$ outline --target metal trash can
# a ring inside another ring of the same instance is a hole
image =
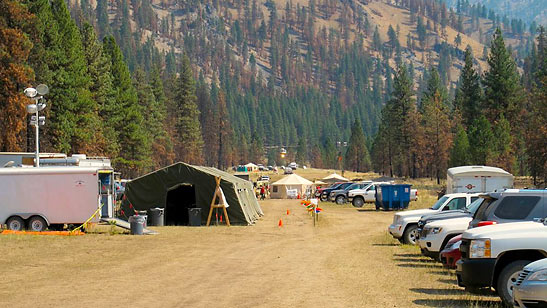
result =
[[[189,224],[189,226],[201,226],[201,208],[188,208]]]
[[[128,222],[129,220],[130,226],[130,233],[133,235],[143,235],[144,226],[146,222],[146,220],[144,216],[140,216],[134,215],[136,216],[130,216]]]
[[[164,209],[162,208],[152,208],[148,210],[148,225],[153,226],[164,226]]]

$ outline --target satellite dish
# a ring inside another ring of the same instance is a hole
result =
[[[36,87],[36,89],[37,93],[42,96],[45,95],[49,93],[49,89],[47,85],[43,84],[41,84]]]

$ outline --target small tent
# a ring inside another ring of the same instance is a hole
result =
[[[247,169],[248,172],[251,172],[258,171],[258,167],[257,165],[252,163],[247,163],[249,164],[244,165]]]
[[[320,179],[324,182],[329,183],[342,182],[346,182],[350,181],[348,179],[341,176],[336,173],[334,173],[330,175],[322,179]]]
[[[296,194],[302,196],[306,191],[312,187],[313,184],[314,183],[296,174],[291,174],[272,184],[271,198],[281,199],[290,197],[290,193],[296,190]]]
[[[147,210],[156,207],[165,209],[165,224],[170,225],[188,225],[188,208],[201,208],[202,223],[205,223],[210,209],[210,205],[216,188],[215,177],[221,177],[221,187],[229,206],[227,211],[231,224],[253,224],[263,213],[254,195],[252,183],[215,168],[195,166],[179,162],[137,178],[127,183],[125,193],[128,202],[122,203],[122,215],[126,217],[137,211]]]
[[[320,180],[315,180],[313,183],[314,187],[321,187],[321,188],[329,186],[329,184]]]

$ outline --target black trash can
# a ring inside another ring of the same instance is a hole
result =
[[[189,226],[201,226],[201,208],[188,208],[189,224]]]
[[[162,208],[153,208],[148,210],[148,225],[153,226],[164,226],[164,209]]]
[[[143,235],[144,227],[146,221],[145,217],[136,215],[134,216],[130,216],[128,221],[130,224],[130,233],[133,235]]]

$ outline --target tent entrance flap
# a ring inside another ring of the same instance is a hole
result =
[[[165,219],[166,225],[188,225],[189,223],[188,208],[192,208],[196,207],[196,194],[194,185],[185,184],[181,184],[172,188],[168,190],[166,199],[165,212]]]

